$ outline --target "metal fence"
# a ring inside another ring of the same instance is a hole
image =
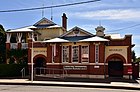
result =
[[[34,67],[34,75],[37,76],[41,76],[53,78],[63,78],[67,77],[67,70],[62,69],[50,68],[45,68],[41,67],[40,69],[40,67],[36,67],[35,69]]]

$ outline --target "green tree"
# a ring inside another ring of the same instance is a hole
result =
[[[140,62],[140,57],[137,57],[136,60],[136,62]]]
[[[5,46],[6,38],[5,31],[2,25],[0,23],[0,63],[5,63],[6,57],[6,44]]]
[[[10,59],[9,64],[15,63],[16,64],[27,64],[28,60],[27,62],[28,58],[27,60],[28,56],[27,58],[28,50],[26,49],[12,49],[8,51],[7,52],[7,58],[9,58]]]
[[[133,49],[132,54],[132,56],[133,62],[137,62],[136,61],[135,51]]]

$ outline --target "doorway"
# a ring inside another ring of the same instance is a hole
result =
[[[46,68],[46,62],[44,58],[40,57],[38,57],[35,61],[35,66],[34,64],[35,72],[35,73],[39,75],[43,73],[44,69],[43,71],[43,68]]]
[[[108,73],[109,77],[123,77],[123,61],[119,60],[120,61],[108,61]]]

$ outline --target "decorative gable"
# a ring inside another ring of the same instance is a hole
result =
[[[90,33],[76,26],[76,27],[73,28],[61,36],[62,37],[66,37],[79,36],[92,36],[94,35]]]
[[[55,24],[55,23],[51,21],[46,18],[42,18],[41,20],[34,24],[34,26],[42,25],[46,25]]]

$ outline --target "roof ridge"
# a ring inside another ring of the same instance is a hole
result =
[[[43,18],[34,24],[33,23],[34,26],[39,25],[43,20],[44,22],[44,20],[48,22],[48,24],[57,24],[52,21],[44,17]],[[46,22],[46,24],[47,24],[47,23]]]

